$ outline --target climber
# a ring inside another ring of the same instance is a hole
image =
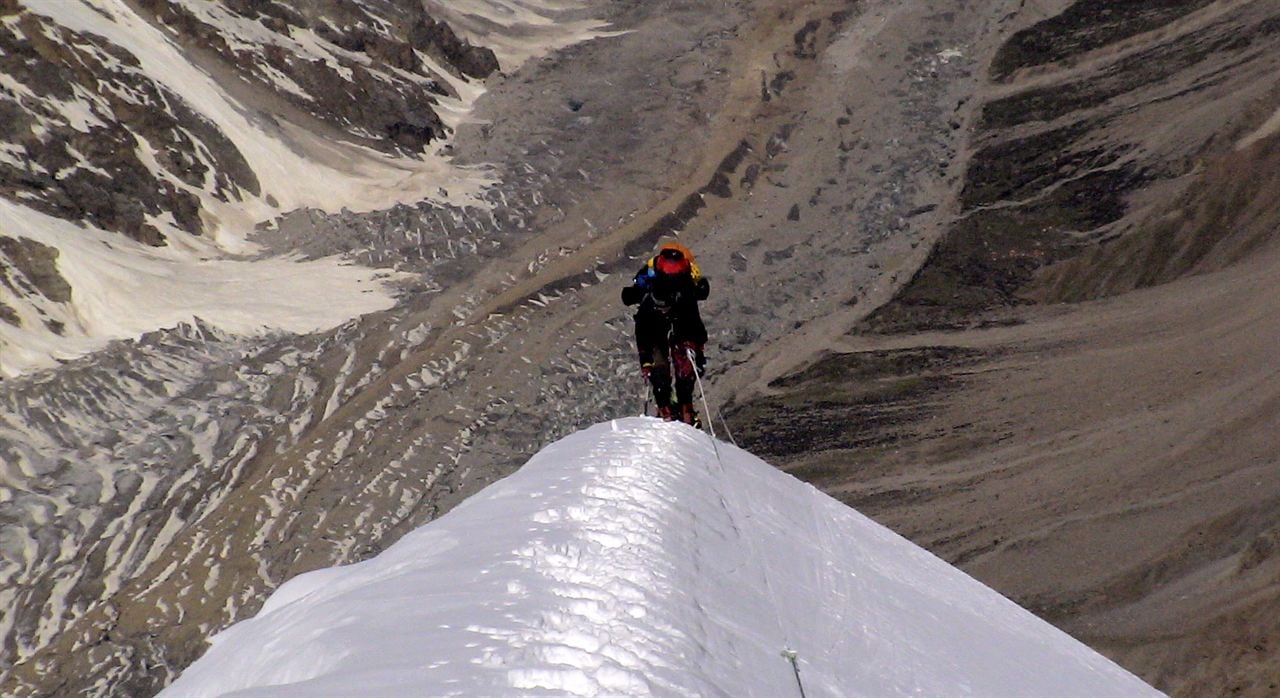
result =
[[[707,332],[700,317],[697,303],[709,296],[709,282],[702,276],[690,249],[677,243],[665,243],[637,274],[632,284],[622,290],[622,301],[627,306],[639,304],[635,316],[635,337],[642,373],[650,381],[659,416],[668,420],[677,419],[693,425],[697,417],[693,405],[693,394],[696,377],[702,375],[705,367],[704,346],[707,340]],[[675,399],[672,403],[672,380],[674,376]]]

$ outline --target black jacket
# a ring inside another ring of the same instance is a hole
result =
[[[637,273],[631,285],[623,289],[621,295],[622,302],[628,306],[638,304],[637,315],[652,312],[678,316],[690,313],[697,314],[697,302],[709,298],[709,281],[695,270],[675,275],[670,275],[658,272],[651,261]]]

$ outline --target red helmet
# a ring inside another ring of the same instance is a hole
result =
[[[668,275],[676,275],[691,272],[691,263],[689,258],[680,248],[673,246],[663,247],[655,259],[654,268],[660,273]]]

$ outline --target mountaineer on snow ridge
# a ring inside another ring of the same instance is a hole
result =
[[[635,315],[635,339],[642,372],[650,382],[659,416],[667,420],[676,419],[693,425],[697,417],[693,407],[693,390],[697,376],[702,375],[705,367],[704,347],[708,335],[700,316],[697,303],[709,297],[709,282],[702,275],[691,251],[680,243],[664,243],[656,255],[645,264],[635,276],[632,284],[622,289],[621,296],[624,305],[639,305]],[[674,372],[675,399],[672,403],[672,382]]]

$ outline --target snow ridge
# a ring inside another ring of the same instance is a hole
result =
[[[827,496],[732,446],[720,444],[718,457],[709,437],[686,426],[633,417],[591,427],[542,450],[523,468],[365,563],[301,575],[278,589],[256,618],[237,624],[213,639],[214,647],[164,694],[181,696],[424,695],[796,695],[795,675],[779,652],[788,645],[799,652],[801,676],[810,695],[1160,695],[1137,678],[944,562]]]

